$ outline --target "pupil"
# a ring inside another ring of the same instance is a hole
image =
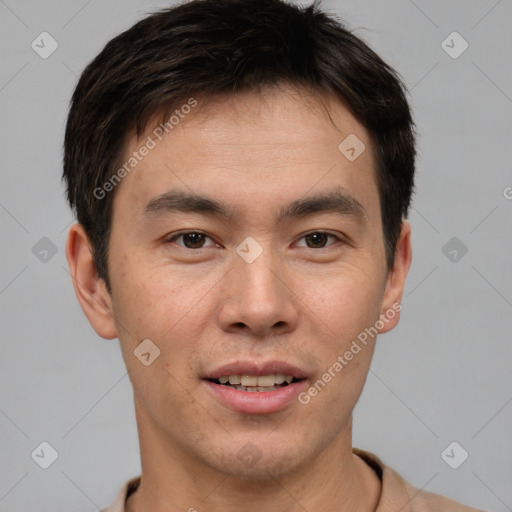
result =
[[[203,240],[203,235],[199,233],[189,233],[184,236],[185,245],[188,247],[197,245],[198,243],[200,247]],[[186,242],[191,242],[190,244]]]
[[[317,245],[324,246],[327,240],[327,234],[323,233],[312,233],[314,234],[307,235],[306,238],[308,242],[312,241],[312,245],[317,246]],[[310,247],[312,246],[308,243],[308,247],[309,245]]]

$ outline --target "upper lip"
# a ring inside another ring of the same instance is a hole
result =
[[[206,379],[217,379],[223,376],[236,375],[245,375],[258,376],[269,375],[278,373],[286,375],[290,375],[298,379],[302,379],[307,377],[306,373],[298,367],[283,361],[268,361],[264,362],[250,361],[235,361],[221,366],[216,369],[209,372],[203,377]]]

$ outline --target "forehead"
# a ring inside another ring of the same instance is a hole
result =
[[[127,140],[122,160],[126,162],[145,145],[151,148],[124,179],[116,191],[115,202],[119,202],[118,196],[141,210],[151,200],[177,185],[194,193],[226,198],[242,205],[262,205],[265,199],[281,201],[286,197],[302,196],[310,190],[315,192],[341,186],[356,195],[368,196],[367,201],[378,201],[370,137],[367,131],[339,100],[297,90],[272,88],[260,93],[251,92],[205,101],[199,97],[193,99],[196,105],[192,108],[176,108],[165,124],[155,118],[141,138],[133,136]],[[194,103],[184,99],[183,105]]]

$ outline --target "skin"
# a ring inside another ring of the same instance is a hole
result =
[[[375,511],[382,487],[374,471],[352,452],[352,411],[362,391],[376,343],[374,338],[305,406],[296,400],[279,412],[258,415],[236,412],[220,404],[205,388],[200,376],[229,362],[283,360],[305,370],[310,385],[316,382],[361,333],[400,301],[411,260],[410,225],[404,220],[392,270],[386,266],[379,200],[369,134],[337,99],[329,100],[330,121],[314,95],[283,87],[248,93],[198,106],[127,175],[115,191],[108,265],[112,294],[96,274],[88,239],[79,223],[69,231],[67,255],[77,296],[94,330],[105,339],[118,338],[133,387],[140,444],[143,478],[138,491],[127,501],[128,512],[190,510],[218,512],[274,510]],[[174,188],[227,202],[237,215],[231,220],[198,213],[166,212],[143,214],[147,203]],[[364,215],[324,213],[278,221],[278,211],[284,204],[338,188],[364,206]],[[150,366],[144,366],[132,353],[142,340],[150,338],[162,352]],[[337,148],[349,134],[355,134],[367,149],[352,163]],[[249,264],[236,253],[236,247],[250,235],[264,250],[254,262]],[[185,236],[169,242],[169,237],[183,230],[195,230],[206,234],[203,248],[196,249]],[[262,456],[251,466],[236,456],[249,441]],[[320,231],[338,236],[315,242],[303,235]],[[127,140],[125,151],[127,157],[141,145],[134,136]],[[398,324],[398,313],[379,332],[384,333]]]

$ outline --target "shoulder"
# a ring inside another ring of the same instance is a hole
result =
[[[377,474],[381,480],[382,487],[379,503],[375,512],[395,512],[399,510],[402,512],[485,512],[480,510],[470,507],[454,501],[448,498],[419,489],[406,482],[400,475],[391,468],[385,465],[378,457],[371,453],[355,448],[354,447],[353,452],[364,460]]]
[[[127,499],[132,493],[136,491],[140,484],[141,480],[141,476],[140,475],[127,481],[119,490],[113,502],[106,508],[100,510],[100,512],[125,512],[125,504]]]
[[[484,511],[470,507],[440,495],[427,492],[416,488],[405,482],[405,489],[410,498],[411,512],[484,512]]]

